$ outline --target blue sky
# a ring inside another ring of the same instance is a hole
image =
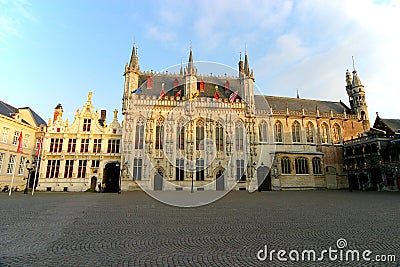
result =
[[[93,91],[92,101],[96,108],[108,110],[108,121],[112,121],[112,109],[120,110],[124,79],[122,75],[125,63],[129,60],[133,42],[137,43],[141,70],[161,70],[187,60],[191,42],[195,60],[217,62],[236,68],[240,52],[244,52],[246,47],[259,89],[263,94],[295,97],[297,88],[302,98],[320,99],[349,102],[345,90],[345,71],[352,68],[351,56],[355,57],[355,66],[365,87],[367,103],[371,120],[375,120],[375,112],[379,111],[380,116],[386,118],[400,118],[398,81],[400,56],[400,36],[397,27],[400,23],[400,1],[337,0],[333,1],[316,0],[302,1],[146,1],[92,1],[58,0],[54,1],[0,0],[0,99],[17,107],[30,106],[46,120],[52,116],[53,108],[60,102],[64,108],[64,118],[72,119],[77,108],[81,108],[89,91]]]

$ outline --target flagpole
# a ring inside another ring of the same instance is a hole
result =
[[[41,154],[43,153],[43,149],[42,148],[44,139],[43,136],[41,138],[39,151],[38,155],[38,159],[36,163],[36,169],[35,173],[33,186],[32,191],[32,197],[34,194],[36,183],[36,181],[38,173],[41,170],[38,170],[39,163],[41,158]]]

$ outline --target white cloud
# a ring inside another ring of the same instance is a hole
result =
[[[160,30],[158,26],[151,26],[147,31],[147,36],[152,39],[164,42],[170,41],[174,39],[174,33],[169,31],[164,31]]]

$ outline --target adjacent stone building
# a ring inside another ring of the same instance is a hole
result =
[[[100,114],[94,107],[91,100],[93,94],[90,92],[86,101],[81,110],[78,109],[75,114],[73,123],[69,124],[68,119],[64,120],[62,115],[63,111],[61,104],[56,106],[53,119],[49,119],[48,126],[45,133],[43,144],[43,153],[41,159],[40,178],[38,182],[37,190],[48,191],[74,191],[99,190],[100,186],[105,191],[114,192],[119,191],[120,187],[119,176],[120,178],[120,169],[119,164],[121,155],[120,153],[122,129],[117,117],[117,110],[114,111],[114,117],[111,123],[107,125],[106,116],[106,110],[101,110]]]
[[[381,118],[377,115],[374,126],[371,130],[360,137],[346,141],[344,144],[344,167],[348,174],[349,185],[352,190],[377,190],[398,191],[400,183],[400,120],[394,119],[385,119]]]
[[[123,164],[122,190],[131,190],[139,186],[148,190],[217,190],[240,189],[279,190],[321,188],[347,188],[347,176],[343,168],[343,142],[360,136],[370,128],[364,88],[355,70],[351,73],[346,71],[346,91],[349,97],[350,107],[341,102],[259,95],[254,93],[254,74],[250,67],[247,53],[243,62],[240,57],[237,75],[231,76],[227,75],[199,74],[193,60],[193,53],[190,49],[188,64],[175,73],[167,72],[140,71],[137,49],[133,47],[131,58],[124,68],[125,84],[123,94],[122,110],[124,117],[122,142],[123,146],[122,160]]]
[[[4,189],[5,186],[10,187],[12,178],[14,171],[14,180],[13,187],[23,189],[25,188],[28,172],[27,167],[30,167],[34,161],[38,140],[46,125],[46,123],[38,114],[28,107],[16,108],[0,100],[0,128],[1,132],[0,145],[0,188]],[[17,153],[18,139],[21,133],[22,131],[22,153]],[[32,188],[32,183],[28,184]]]

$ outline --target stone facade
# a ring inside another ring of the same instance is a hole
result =
[[[114,111],[114,119],[108,126],[106,119],[106,111],[102,109],[101,114],[93,107],[91,99],[93,94],[90,92],[86,101],[81,110],[78,109],[75,114],[73,123],[69,125],[68,118],[64,121],[62,117],[62,107],[60,104],[54,109],[54,118],[49,120],[43,142],[43,153],[41,159],[40,178],[38,182],[37,190],[48,191],[74,191],[99,190],[99,184],[101,184],[102,190],[111,191],[118,191],[120,186],[119,181],[120,168],[119,167],[122,129],[117,117],[117,110]]]
[[[0,100],[0,128],[1,132],[0,143],[0,187],[2,190],[5,186],[10,187],[12,178],[14,171],[14,180],[13,187],[21,189],[25,188],[28,171],[26,167],[30,167],[34,160],[36,151],[37,141],[47,123],[29,107],[16,108]],[[17,153],[18,139],[21,132],[22,132],[22,153]],[[28,166],[26,161],[30,162]]]
[[[162,73],[144,72],[140,71],[137,50],[134,46],[130,62],[126,64],[124,73],[125,79],[122,107],[124,118],[122,143],[123,142],[122,162],[126,171],[122,177],[122,190],[131,190],[139,186],[149,190],[215,190],[242,189],[277,190],[323,188],[347,188],[347,177],[343,170],[343,162],[342,153],[343,141],[361,136],[370,127],[364,89],[356,71],[346,73],[346,90],[349,96],[350,108],[342,102],[336,102],[260,95],[254,94],[254,75],[250,68],[247,53],[244,62],[240,59],[237,76],[198,75],[191,49],[186,67],[181,66],[180,71],[176,73]]]

